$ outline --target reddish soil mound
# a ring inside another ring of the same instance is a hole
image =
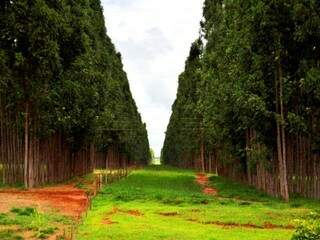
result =
[[[71,216],[77,218],[79,218],[86,209],[88,205],[88,200],[85,192],[76,188],[72,185],[60,185],[62,186],[49,187],[38,189],[32,189],[27,191],[9,190],[0,191],[0,211],[9,211],[13,207],[20,207],[33,206],[43,210],[53,209],[59,212],[64,215]]]
[[[202,190],[205,195],[209,195],[213,196],[217,195],[218,191],[215,189],[211,187],[208,187],[209,183],[208,175],[207,177],[206,175],[202,173],[198,173],[196,176],[196,182],[205,189]]]

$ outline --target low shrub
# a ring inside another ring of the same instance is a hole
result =
[[[39,239],[47,239],[50,235],[54,234],[57,229],[58,228],[49,227],[41,230],[40,230],[36,236]]]
[[[31,208],[27,207],[29,208],[12,208],[11,211],[12,213],[16,213],[19,216],[31,216],[35,214],[36,213],[36,209],[35,208]]]
[[[305,219],[300,221],[297,229],[292,238],[292,240],[320,240],[320,212],[313,212]]]
[[[2,230],[4,231],[0,231],[0,239],[3,240],[23,240],[24,238],[18,235],[12,230]]]

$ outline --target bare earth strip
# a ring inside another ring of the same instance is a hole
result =
[[[76,218],[80,218],[81,214],[87,210],[88,200],[85,191],[77,189],[74,185],[70,184],[68,185],[63,185],[52,187],[41,188],[37,189],[33,189],[26,191],[21,191],[13,189],[4,190],[0,191],[0,212],[8,212],[13,207],[35,207],[38,209],[43,211],[54,210],[63,215],[64,215]]]

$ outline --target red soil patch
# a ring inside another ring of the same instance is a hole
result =
[[[105,225],[109,225],[118,224],[118,222],[113,221],[107,218],[105,219],[101,222],[101,223]]]
[[[262,229],[294,229],[295,227],[291,225],[285,225],[287,226],[281,225],[277,225],[270,223],[266,222],[261,226],[249,223],[244,224],[229,222],[212,221],[206,222],[201,222],[195,219],[186,219],[188,220],[186,221],[199,223],[207,225],[214,225],[221,226],[227,228],[243,228]]]
[[[118,213],[128,214],[128,215],[137,217],[139,216],[143,216],[144,214],[137,210],[122,210],[116,207],[112,207],[114,208],[109,212],[107,212],[105,216],[106,216],[101,223],[105,225],[110,225],[117,224],[120,222],[112,221],[110,218],[114,215]]]
[[[119,213],[119,209],[117,207],[113,207],[113,209],[105,215],[110,216],[111,216],[117,213],[118,211]]]
[[[122,213],[127,214],[131,216],[141,216],[145,215],[138,210],[123,210],[116,207],[115,206],[112,210],[112,211],[109,212],[105,215],[107,216],[111,216],[118,213]]]
[[[206,176],[206,175],[202,173],[198,173],[196,176],[196,181],[199,185],[203,187],[203,193],[206,195],[216,196],[218,193],[219,192],[215,189],[211,187],[208,187],[209,183],[208,176]]]
[[[196,176],[196,181],[199,185],[203,186],[207,186],[208,184],[208,178],[205,174],[201,173],[198,173]]]
[[[205,188],[203,191],[204,194],[209,195],[216,196],[217,194],[217,190],[212,188]]]
[[[277,225],[267,222],[266,221],[263,225],[263,228],[268,229],[282,228],[283,229],[294,229],[296,228],[292,225],[284,225],[286,226],[282,225]]]
[[[52,209],[56,210],[61,214],[77,218],[80,218],[82,213],[86,211],[88,204],[88,199],[85,191],[77,189],[74,185],[68,184],[70,185],[63,185],[59,186],[42,188],[38,189],[33,189],[26,191],[21,191],[12,189],[0,191],[0,211],[4,212],[9,210],[13,207],[23,207],[32,206],[44,211]]]
[[[140,211],[136,210],[128,210],[130,211],[126,211],[124,212],[132,216],[143,216],[143,215]]]
[[[169,216],[167,217],[172,216],[176,216],[180,215],[176,212],[161,212],[163,213],[159,213],[159,215],[164,216]]]

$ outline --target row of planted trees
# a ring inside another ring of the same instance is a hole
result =
[[[116,50],[107,34],[100,0],[83,0],[79,1],[67,0],[56,1],[48,0],[2,0],[0,4],[0,181],[5,184],[23,183],[28,187],[61,181],[90,172],[103,161],[118,165],[146,164],[149,160],[149,146],[146,130],[131,94],[126,74],[123,70],[121,56]]]
[[[216,172],[231,179],[250,184],[272,195],[281,197],[288,200],[290,194],[297,194],[307,197],[320,199],[320,26],[320,2],[313,0],[302,1],[298,0],[206,0],[204,7],[204,19],[201,23],[202,32],[200,38],[193,43],[184,72],[180,75],[178,92],[162,152],[162,159],[164,163]]]

